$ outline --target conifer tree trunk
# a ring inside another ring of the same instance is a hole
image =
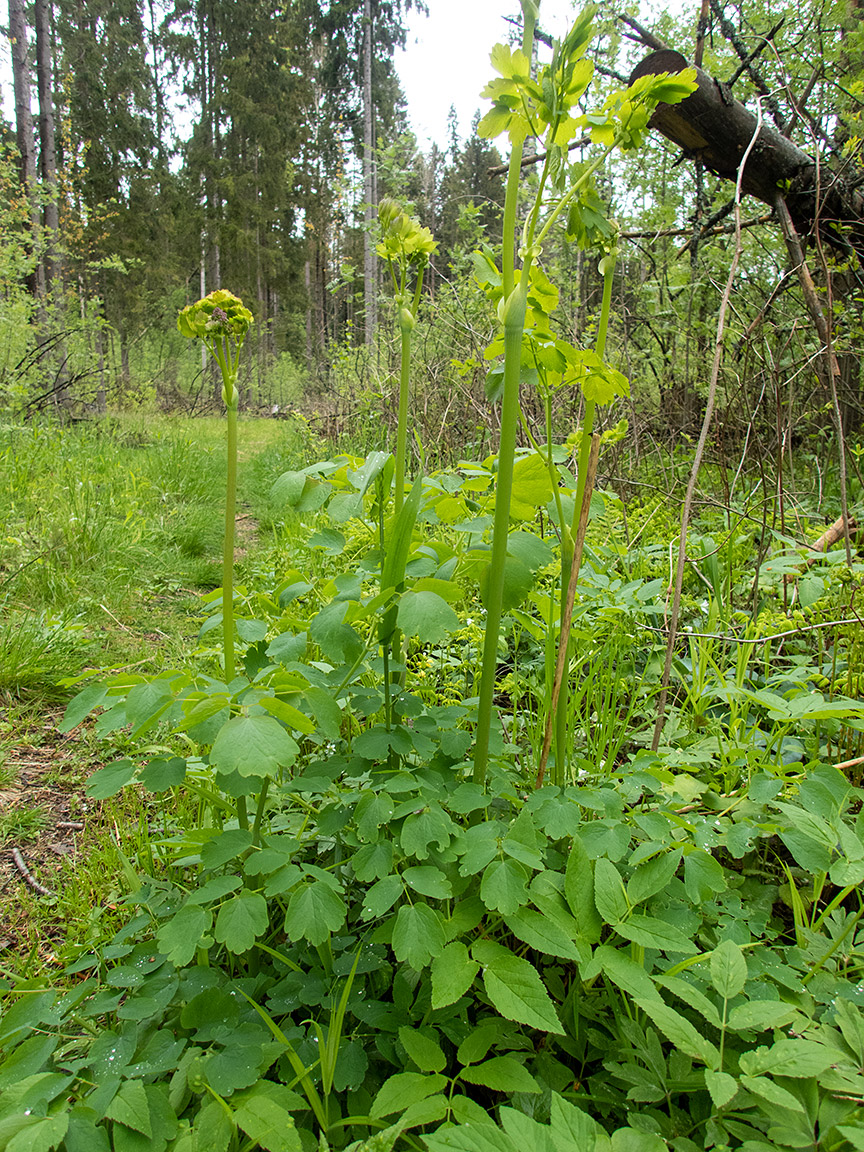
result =
[[[40,215],[36,198],[37,176],[36,151],[31,107],[30,56],[23,0],[8,0],[9,30],[11,46],[17,146],[19,150],[21,182],[29,201],[33,244],[37,249],[40,229]],[[28,280],[28,287],[39,302],[41,312],[44,308],[45,287],[44,270],[40,260]]]
[[[40,172],[46,198],[44,210],[44,219],[46,236],[45,277],[47,284],[55,295],[60,285],[61,266],[59,252],[59,213],[57,193],[56,143],[53,98],[53,78],[51,37],[51,0],[35,0],[34,8],[36,41],[37,85],[39,105]]]
[[[372,231],[375,213],[374,115],[372,84],[372,57],[373,33],[372,0],[364,0],[363,79],[363,107],[364,137],[363,160],[365,215],[364,250],[364,337],[366,345],[371,345],[377,325],[377,287],[375,246]]]

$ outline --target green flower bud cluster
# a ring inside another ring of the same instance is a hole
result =
[[[251,312],[243,305],[241,300],[228,291],[216,290],[197,302],[184,308],[179,314],[177,324],[179,330],[186,338],[209,340],[229,337],[238,347],[242,345],[253,319]]]
[[[378,211],[379,221],[382,231],[382,239],[377,246],[378,255],[389,262],[400,263],[406,260],[416,266],[425,267],[429,258],[437,250],[437,244],[428,228],[424,227],[402,210],[401,206],[392,198],[386,197],[380,202]]]

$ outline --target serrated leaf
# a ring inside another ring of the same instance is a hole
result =
[[[234,1121],[243,1132],[259,1146],[269,1152],[302,1152],[304,1146],[296,1129],[294,1119],[289,1110],[269,1095],[256,1094],[242,1102],[234,1113]]]
[[[495,1009],[506,1018],[546,1032],[565,1034],[553,1004],[536,969],[528,961],[516,956],[503,946],[488,940],[479,940],[472,947],[473,958],[481,965],[486,992]]]
[[[657,949],[668,952],[694,954],[696,950],[695,945],[673,926],[657,918],[636,913],[615,924],[615,931],[626,939],[647,948]]]
[[[741,1086],[747,1090],[779,1108],[787,1109],[804,1114],[805,1110],[804,1106],[793,1093],[782,1087],[766,1076],[749,1076],[743,1075],[741,1079]]]
[[[534,949],[544,954],[578,962],[581,956],[573,941],[555,921],[531,908],[524,907],[519,909],[510,916],[505,917],[506,926],[512,934]]]
[[[540,1088],[536,1080],[519,1061],[510,1056],[502,1056],[489,1059],[480,1064],[464,1068],[461,1074],[461,1078],[473,1084],[508,1093],[520,1092],[529,1093],[540,1093]]]
[[[426,904],[403,904],[398,911],[392,932],[392,947],[397,960],[407,963],[418,972],[443,952],[446,942],[444,922],[439,912]]]
[[[465,944],[458,940],[447,944],[441,953],[433,960],[431,968],[432,986],[432,1008],[436,1010],[454,1003],[464,995],[470,987],[480,967],[479,963],[471,959]]]
[[[399,1038],[409,1057],[422,1072],[440,1072],[445,1068],[447,1059],[437,1040],[415,1028],[403,1025],[399,1030]]]
[[[5,1146],[6,1152],[50,1152],[58,1147],[66,1135],[69,1125],[69,1117],[66,1112],[47,1117],[26,1117],[27,1125],[10,1138]]]
[[[589,943],[594,944],[600,940],[602,928],[602,919],[597,911],[594,899],[594,870],[583,844],[577,835],[573,840],[565,871],[564,893],[582,937]]]
[[[739,1063],[743,1074],[755,1076],[768,1071],[775,1076],[786,1076],[796,1078],[805,1078],[819,1075],[836,1060],[836,1051],[816,1042],[800,1039],[784,1039],[778,1041],[769,1048],[762,1047],[740,1054]]]
[[[221,729],[213,745],[210,755],[210,763],[219,773],[228,774],[236,772],[241,776],[273,776],[293,763],[299,751],[298,746],[276,719],[266,715],[238,715],[229,720]]]
[[[480,896],[487,908],[498,911],[503,915],[510,915],[529,900],[527,886],[529,875],[528,870],[519,861],[509,858],[494,860],[484,870],[480,888]]]
[[[606,923],[613,926],[625,919],[629,910],[626,892],[620,874],[612,861],[601,856],[594,864],[594,901],[597,911]]]
[[[248,951],[253,945],[258,936],[262,936],[267,929],[269,921],[267,903],[263,896],[245,889],[222,904],[218,914],[214,931],[214,937],[217,942],[225,944],[229,952],[239,955]]]
[[[422,895],[437,899],[449,899],[453,896],[451,883],[439,869],[433,866],[413,866],[405,869],[402,875],[403,881],[414,890]]]
[[[426,1074],[409,1072],[394,1074],[382,1085],[373,1102],[370,1114],[374,1119],[404,1111],[409,1107],[442,1090],[447,1085],[447,1078],[439,1074]]]
[[[735,1032],[751,1031],[763,1032],[771,1028],[783,1028],[795,1017],[796,1011],[794,1006],[786,1005],[780,1000],[749,1000],[741,1005],[737,1005],[730,1011],[727,1026]]]
[[[397,625],[407,637],[416,637],[424,644],[436,644],[441,642],[451,633],[460,628],[459,617],[443,598],[433,591],[411,591],[403,594],[400,599],[397,614]]]
[[[709,1068],[716,1069],[719,1064],[719,1054],[713,1043],[701,1035],[688,1020],[661,1000],[661,999],[638,999],[637,1002],[659,1029],[675,1046],[688,1055],[705,1063]]]
[[[156,940],[160,952],[167,957],[179,968],[185,967],[193,958],[202,936],[209,931],[213,920],[212,912],[208,909],[188,904],[182,907],[169,921],[161,926],[157,933]]]
[[[323,944],[332,932],[338,931],[345,922],[346,910],[344,900],[330,885],[319,879],[298,887],[291,896],[285,918],[285,930],[292,942],[306,939],[314,946]]]
[[[127,1080],[122,1084],[105,1112],[106,1117],[116,1121],[150,1138],[152,1137],[150,1110],[144,1085],[140,1080]]]
[[[738,1089],[737,1081],[728,1073],[706,1069],[704,1074],[706,1086],[709,1091],[714,1107],[720,1109],[732,1100]]]
[[[710,972],[713,985],[717,992],[726,999],[732,999],[742,991],[747,979],[747,965],[740,947],[732,940],[725,940],[713,951],[710,961]]]

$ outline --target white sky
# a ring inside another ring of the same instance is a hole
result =
[[[429,10],[428,18],[413,10],[407,16],[408,31],[405,51],[396,53],[396,66],[407,101],[409,118],[421,149],[426,150],[433,141],[443,148],[447,146],[447,118],[451,105],[456,107],[460,136],[464,140],[467,136],[476,110],[486,111],[490,104],[478,94],[496,74],[489,63],[490,50],[496,42],[508,43],[513,27],[505,20],[507,16],[521,16],[519,0],[426,0]],[[553,36],[560,37],[583,4],[576,6],[569,0],[543,0],[539,26]]]
[[[434,140],[442,149],[447,147],[447,115],[452,104],[457,109],[459,135],[463,140],[468,136],[472,119],[477,110],[485,111],[489,104],[478,93],[495,74],[489,62],[489,54],[495,42],[508,42],[512,27],[506,20],[506,16],[521,16],[519,0],[426,0],[429,11],[428,18],[413,10],[408,14],[406,50],[397,52],[396,65],[407,100],[409,118],[421,149],[426,150]],[[581,0],[541,0],[539,27],[559,38],[566,30],[575,13],[584,6]],[[8,37],[0,35],[0,101],[5,119],[12,123],[13,103]],[[682,8],[682,0],[654,0],[661,7]]]

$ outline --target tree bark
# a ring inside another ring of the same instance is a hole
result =
[[[9,30],[13,71],[13,85],[16,125],[16,136],[20,159],[19,167],[22,186],[29,201],[33,244],[37,252],[40,227],[40,215],[37,199],[37,172],[36,153],[31,104],[30,59],[27,29],[22,0],[8,0]],[[28,278],[28,288],[44,308],[45,291],[44,269],[38,260],[34,270]]]
[[[363,148],[364,208],[365,229],[364,234],[364,339],[367,346],[372,343],[377,325],[377,286],[375,242],[372,233],[375,214],[374,112],[372,85],[373,31],[372,0],[364,0],[363,18],[364,24],[363,55],[363,110],[364,144]]]
[[[851,184],[822,165],[772,127],[763,123],[743,177],[742,191],[774,207],[779,187],[798,234],[809,235],[817,221],[822,241],[849,254],[852,249],[864,265],[864,196]],[[659,105],[651,119],[651,126],[723,179],[735,180],[741,160],[756,127],[756,116],[733,97],[728,87],[697,67],[697,90],[677,106]],[[678,52],[666,50],[652,53],[638,64],[629,81],[644,75],[678,71],[693,66]]]
[[[40,170],[45,195],[44,220],[46,237],[45,266],[45,279],[55,296],[59,288],[61,269],[58,249],[59,241],[59,213],[57,188],[56,144],[53,96],[53,78],[51,38],[51,9],[50,0],[35,0],[34,10],[36,39],[37,84],[39,107]]]

